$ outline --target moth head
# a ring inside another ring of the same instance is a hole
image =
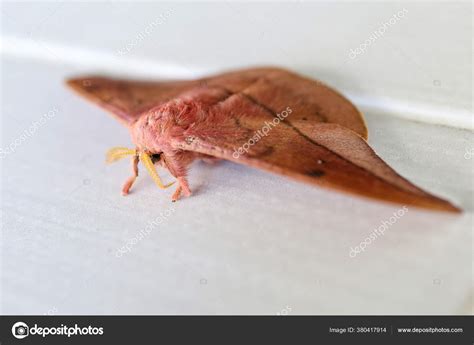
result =
[[[130,128],[130,132],[133,141],[136,147],[135,149],[130,149],[122,147],[116,147],[111,149],[107,152],[106,161],[108,163],[114,162],[127,156],[132,156],[133,160],[141,161],[152,178],[159,188],[163,189],[170,186],[175,182],[164,185],[162,182],[154,167],[154,163],[161,159],[162,151],[157,133],[160,126],[159,122],[160,113],[152,110],[138,119]]]
[[[188,130],[201,120],[206,118],[207,114],[199,103],[185,99],[174,99],[152,108],[141,114],[135,122],[130,127],[130,133],[135,146],[142,150],[148,151],[154,154],[173,151],[176,149],[177,141],[182,140]]]
[[[106,157],[106,162],[111,163],[126,157],[128,156],[132,156],[132,158],[142,162],[148,172],[153,180],[159,188],[164,189],[169,187],[175,183],[163,184],[160,178],[155,169],[154,164],[155,161],[160,160],[161,153],[157,154],[154,154],[144,149],[131,149],[123,147],[114,147],[107,152]]]
[[[164,120],[163,113],[159,107],[150,110],[140,116],[130,127],[130,133],[133,142],[139,151],[146,152],[150,155],[157,154],[161,154],[163,150],[163,146],[166,146],[166,141],[164,137],[164,128],[166,125]]]

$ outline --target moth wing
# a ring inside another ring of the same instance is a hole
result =
[[[119,121],[128,126],[138,119],[143,112],[153,107],[161,104],[198,85],[198,81],[174,81],[152,82],[125,80],[91,76],[68,79],[66,84],[75,91],[89,100],[97,104],[114,115]]]
[[[398,174],[379,158],[360,135],[340,125],[315,122],[308,120],[303,121],[292,118],[292,114],[280,121],[268,110],[241,94],[232,96],[210,108],[207,115],[207,122],[198,127],[190,127],[184,134],[173,142],[174,148],[206,154],[287,176],[297,180],[341,190],[387,201],[439,210],[458,211],[460,210],[447,201],[430,194],[417,187]]]
[[[305,121],[316,123],[334,123],[353,130],[365,139],[369,136],[363,116],[355,106],[345,97],[320,81],[308,78],[281,68],[269,67],[263,67],[225,73],[214,77],[202,80],[206,85],[223,87],[235,94],[242,93],[252,100],[275,113],[279,112],[290,106],[293,111],[292,119],[297,126],[303,126]]]
[[[262,67],[229,72],[193,81],[173,81],[149,82],[113,79],[92,76],[70,79],[66,83],[78,93],[114,114],[124,125],[130,125],[143,113],[151,108],[195,89],[217,88],[226,90],[228,94],[243,94],[270,110],[274,112],[278,112],[291,105],[294,120],[308,121],[312,123],[322,122],[329,123],[337,123],[354,131],[363,137],[367,139],[367,130],[363,117],[354,105],[348,100],[337,92],[318,81],[312,80],[280,68]]]

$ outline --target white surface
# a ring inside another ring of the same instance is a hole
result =
[[[420,124],[367,112],[372,145],[394,168],[429,190],[450,198],[468,211],[460,216],[410,210],[365,252],[352,259],[348,256],[350,247],[358,244],[399,208],[315,188],[231,163],[209,166],[201,163],[194,166],[190,175],[194,196],[174,204],[170,202],[170,191],[158,190],[144,174],[129,197],[119,196],[120,185],[130,172],[128,162],[104,166],[104,153],[110,146],[130,144],[127,131],[101,110],[82,101],[63,87],[62,81],[71,69],[23,61],[3,60],[3,73],[3,147],[17,138],[30,123],[56,106],[58,113],[3,161],[2,313],[43,313],[54,310],[58,313],[147,313],[257,313],[274,314],[289,306],[292,314],[375,313],[408,313],[419,314],[468,312],[471,289],[472,161],[463,157],[474,136],[467,131]],[[117,259],[115,251],[143,229],[162,212],[172,207],[176,210],[127,254]]]
[[[152,77],[188,77],[240,66],[263,64],[274,64],[288,67],[321,79],[352,96],[360,103],[385,109],[392,108],[396,115],[474,129],[472,111],[472,2],[421,1],[417,2],[305,2],[260,4],[228,2],[203,4],[181,3],[121,2],[107,1],[102,3],[57,1],[33,3],[4,3],[1,10],[4,52],[13,56],[34,56],[48,59],[54,63],[66,62],[91,68]],[[386,26],[384,33],[365,48],[365,52],[352,59],[350,53],[370,38],[372,34],[399,12],[405,10],[403,17]]]
[[[96,5],[82,3],[46,4],[2,4],[3,55],[1,67],[2,150],[19,138],[27,127],[55,108],[57,113],[2,160],[1,314],[277,314],[462,314],[471,312],[472,288],[473,160],[474,136],[471,131],[410,121],[405,118],[435,119],[438,105],[452,110],[440,122],[459,124],[470,109],[472,62],[466,60],[466,19],[470,5],[404,4],[415,17],[399,23],[352,63],[345,55],[399,5],[305,4],[272,5],[272,10],[254,4],[250,15],[258,19],[246,19],[247,12],[238,11],[243,5],[176,5],[176,14],[134,49],[121,63],[109,63],[108,57],[138,33],[155,14],[170,6],[166,4],[133,6],[129,3]],[[259,62],[284,64],[323,80],[340,89],[352,91],[367,118],[370,144],[392,167],[422,187],[449,199],[466,210],[459,216],[421,211],[412,208],[362,253],[351,259],[348,252],[400,208],[396,205],[383,204],[301,184],[280,177],[230,163],[213,166],[198,163],[191,169],[190,180],[194,195],[173,205],[170,201],[172,190],[160,191],[144,173],[139,179],[132,194],[125,198],[120,195],[121,184],[130,173],[128,161],[106,166],[103,155],[109,147],[130,144],[129,134],[112,117],[63,88],[64,78],[81,72],[110,71],[138,75],[163,61],[169,64],[151,70],[150,76],[182,77],[224,67]],[[170,207],[175,210],[147,236],[131,246],[131,252],[117,258],[117,250]],[[386,48],[399,43],[419,65],[414,65]],[[65,54],[48,50],[51,44]],[[151,64],[135,65],[144,58]],[[381,96],[390,98],[386,103],[379,103]],[[277,54],[280,44],[286,53]],[[154,12],[145,6],[157,6]]]

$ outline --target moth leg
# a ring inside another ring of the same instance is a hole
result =
[[[138,176],[138,169],[139,157],[135,155],[132,159],[132,167],[133,175],[128,178],[124,184],[122,190],[122,195],[126,196],[127,195],[129,194],[130,189],[135,181],[137,176]]]
[[[187,167],[191,164],[194,159],[198,158],[195,153],[189,152],[178,152],[180,153],[166,154],[162,154],[163,164],[169,171],[177,180],[178,186],[174,193],[172,197],[173,202],[177,201],[180,197],[182,193],[186,196],[191,196],[191,191],[186,177],[187,173]]]
[[[175,191],[172,196],[172,202],[176,202],[179,198],[181,194],[182,188],[180,184]]]
[[[172,197],[172,201],[174,202],[178,200],[182,192],[187,196],[189,196],[191,195],[191,191],[188,184],[186,177],[177,177],[178,182],[179,184]]]

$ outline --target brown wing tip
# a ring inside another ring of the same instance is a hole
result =
[[[69,87],[75,90],[82,90],[86,89],[92,85],[95,79],[96,81],[98,77],[89,76],[85,76],[87,77],[77,77],[69,78],[65,80],[65,84]]]
[[[462,209],[456,206],[449,201],[432,194],[426,192],[420,189],[419,193],[413,193],[405,190],[401,190],[397,192],[378,196],[387,201],[395,203],[422,209],[435,211],[439,212],[462,213],[463,211]]]
[[[449,202],[449,201],[439,198],[436,197],[436,200],[432,200],[434,201],[433,204],[428,207],[438,211],[443,211],[453,213],[457,213],[459,214],[463,212],[463,210]]]
[[[88,79],[82,78],[70,78],[65,81],[66,86],[78,93],[83,95],[87,94],[87,89],[86,84]]]
[[[80,83],[79,82],[80,79],[72,78],[70,78],[65,80],[65,84],[69,87],[73,89],[76,89]]]
[[[459,213],[457,214],[463,213],[463,210],[461,208],[457,207],[454,205],[450,204],[450,208],[448,208],[445,210],[453,213]]]
[[[458,214],[463,213],[463,210],[446,200],[433,195],[426,193],[424,195],[414,194],[404,191],[398,192],[394,194],[391,193],[385,194],[372,195],[369,191],[365,192],[360,192],[356,194],[361,194],[365,197],[371,199],[381,200],[388,203],[400,205],[404,205],[408,207],[412,207],[421,210],[426,210],[436,212],[446,212]],[[349,192],[349,190],[341,190],[345,192]],[[336,188],[341,189],[336,186]]]
[[[388,201],[395,202],[401,204],[418,208],[441,212],[447,212],[460,214],[464,211],[450,202],[434,195],[424,192],[423,191],[424,195],[418,195],[407,193],[404,195],[397,195],[393,200],[391,197],[386,199]]]
[[[76,78],[69,78],[65,80],[65,85],[78,94],[82,96],[91,101],[96,102],[99,100],[94,97],[93,90],[95,89],[91,86],[95,85],[96,87],[98,78],[94,77],[80,77]]]

